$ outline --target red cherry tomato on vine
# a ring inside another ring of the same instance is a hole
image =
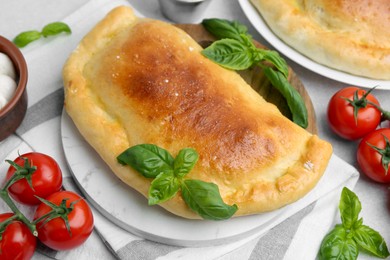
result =
[[[379,106],[379,101],[370,93],[366,95],[367,91],[354,87],[347,87],[335,93],[329,101],[327,114],[330,127],[336,134],[343,138],[350,140],[355,140],[363,137],[377,128],[381,119],[381,112],[377,108],[363,100],[362,97],[366,94],[365,99]]]
[[[12,198],[21,203],[29,205],[37,205],[41,202],[33,195],[44,198],[55,192],[60,190],[62,186],[62,173],[56,161],[48,155],[36,152],[32,152],[21,155],[13,161],[19,166],[25,168],[25,170],[17,170],[14,166],[10,166],[7,173],[7,181],[18,171],[28,171],[32,172],[31,177],[31,182],[34,189],[31,188],[26,178],[20,179],[10,186],[8,190]],[[32,170],[35,166],[36,170]]]
[[[389,144],[390,136],[390,128],[381,128],[369,134],[363,138],[358,147],[357,156],[357,160],[360,167],[364,174],[365,174],[374,181],[382,183],[390,183],[390,142]]]
[[[23,223],[19,221],[15,220],[2,229],[2,237],[0,241],[0,259],[5,260],[22,260],[29,259],[33,256],[36,246],[36,237],[34,237],[28,227]],[[0,215],[0,222],[3,222],[8,219],[14,215],[13,213],[4,213]]]
[[[92,212],[88,204],[76,193],[69,191],[60,191],[50,195],[47,199],[48,201],[58,206],[62,204],[66,198],[66,208],[73,208],[67,216],[70,229],[70,232],[68,232],[64,219],[60,217],[55,218],[45,223],[45,218],[37,223],[38,238],[42,243],[51,248],[57,250],[65,250],[72,249],[84,243],[90,235],[93,229],[94,223]],[[48,213],[52,208],[42,202],[37,208],[33,219],[36,220]]]

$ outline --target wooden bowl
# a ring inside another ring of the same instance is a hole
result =
[[[22,121],[26,113],[27,107],[27,96],[26,87],[27,83],[28,75],[27,65],[23,55],[19,49],[19,48],[10,41],[4,37],[0,36],[0,52],[4,53],[10,58],[14,65],[16,72],[17,76],[16,80],[17,86],[14,96],[9,101],[0,111],[0,142],[6,138],[14,132],[18,128]]]

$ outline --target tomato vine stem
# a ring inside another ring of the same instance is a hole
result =
[[[37,233],[36,225],[30,222],[26,216],[21,212],[10,197],[6,188],[2,188],[0,191],[0,196],[3,200],[14,213],[17,219],[21,221],[29,228],[31,232],[35,237],[38,236],[38,231]]]
[[[387,111],[385,110],[381,107],[374,103],[370,101],[366,101],[369,102],[367,103],[373,106],[377,109],[382,113],[381,120],[382,122],[386,120],[390,120],[390,111]]]

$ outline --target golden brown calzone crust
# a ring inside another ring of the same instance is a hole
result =
[[[267,102],[260,96],[235,72],[224,69],[202,56],[200,46],[183,31],[168,23],[135,17],[131,9],[127,7],[118,7],[109,13],[82,41],[69,58],[63,70],[66,110],[81,133],[120,179],[147,197],[151,180],[144,177],[127,166],[120,165],[115,158],[130,146],[142,143],[152,143],[164,148],[175,156],[183,147],[193,147],[199,152],[200,159],[188,177],[218,184],[224,203],[239,205],[237,216],[273,210],[298,200],[314,187],[326,168],[331,152],[330,144],[307,132],[284,117],[275,106]],[[185,205],[180,194],[160,205],[172,213],[188,218],[200,218]]]
[[[274,32],[278,36],[289,45],[315,61],[336,69],[360,76],[377,79],[390,79],[390,0],[336,0],[332,1],[326,0],[251,0],[268,25]]]

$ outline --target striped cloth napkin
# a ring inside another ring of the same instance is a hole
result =
[[[352,189],[358,178],[358,173],[354,168],[337,157],[333,155],[327,171],[321,181],[313,191],[299,201],[287,207],[282,214],[265,225],[255,233],[243,239],[231,243],[216,246],[192,248],[175,246],[158,243],[138,237],[118,227],[93,208],[95,220],[95,229],[93,235],[80,247],[72,250],[57,252],[40,245],[38,249],[40,253],[35,255],[33,259],[42,259],[46,257],[60,259],[197,259],[315,259],[322,239],[334,223],[338,208],[338,204],[342,187],[346,186]],[[60,129],[64,95],[62,83],[61,71],[65,60],[81,39],[109,10],[119,5],[130,5],[125,0],[92,0],[63,20],[72,27],[72,34],[58,37],[45,39],[34,43],[22,50],[27,62],[29,71],[28,91],[29,103],[27,113],[21,126],[17,129],[16,133],[0,143],[0,171],[4,173],[9,166],[3,161],[7,159],[14,159],[18,153],[22,154],[26,152],[37,151],[48,154],[57,160],[63,172],[65,189],[77,191],[63,151]],[[4,203],[0,202],[1,212],[10,211]],[[28,216],[33,213],[31,208],[21,208]],[[333,177],[337,172],[337,178]]]

